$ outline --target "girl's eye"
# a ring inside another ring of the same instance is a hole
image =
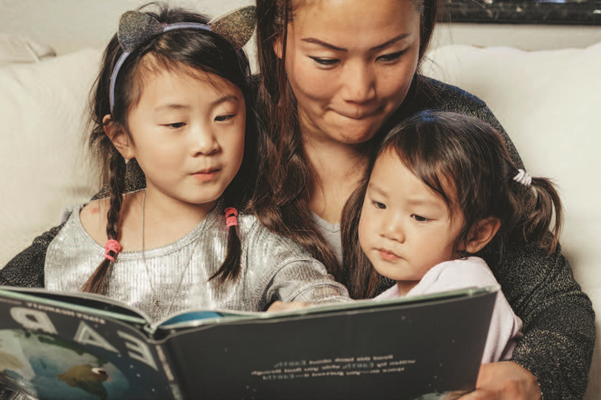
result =
[[[178,129],[186,125],[185,123],[181,122],[177,123],[173,123],[164,125],[164,126],[175,129]]]
[[[222,122],[230,120],[235,117],[235,114],[227,114],[223,115],[220,115],[216,117],[215,116],[215,121],[220,122]]]
[[[322,58],[316,57],[309,57],[312,59],[318,64],[322,66],[332,66],[338,63],[340,61],[337,59]]]
[[[372,204],[378,209],[386,209],[386,205],[380,202],[374,201],[372,201]]]
[[[388,62],[395,61],[400,58],[400,56],[406,51],[404,50],[401,51],[389,54],[384,55],[377,57],[377,60]]]
[[[422,216],[414,214],[412,215],[413,219],[414,219],[419,222],[424,222],[428,221],[428,218],[426,218]]]

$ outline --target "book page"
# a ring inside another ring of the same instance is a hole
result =
[[[328,307],[323,312],[293,313],[280,317],[232,320],[177,332],[165,340],[165,349],[179,381],[183,398],[206,398],[215,399],[238,398],[283,399],[338,398],[353,399],[410,399],[425,395],[429,398],[438,398],[440,394],[453,391],[472,391],[475,387],[496,293],[483,291],[479,294],[447,298],[443,296],[412,302],[400,300],[367,303],[358,306]]]

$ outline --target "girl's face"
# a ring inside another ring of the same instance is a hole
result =
[[[443,199],[407,169],[394,151],[387,150],[376,161],[365,197],[359,228],[359,239],[362,249],[378,272],[382,275],[398,281],[399,287],[404,294],[418,283],[428,270],[439,263],[458,258],[455,249],[455,242],[465,222],[462,213],[458,212],[451,213]]]
[[[294,14],[294,20],[288,26],[288,35],[286,55],[286,69],[289,81],[298,102],[298,109],[303,135],[320,140],[329,140],[346,144],[360,143],[369,140],[383,123],[401,104],[406,96],[418,64],[420,16],[411,0],[319,0],[300,7]],[[281,42],[276,41],[274,47],[277,55],[282,56]]]
[[[128,157],[135,157],[146,176],[147,192],[155,191],[178,202],[211,207],[221,195],[237,173],[243,159],[246,115],[245,101],[241,90],[228,81],[214,75],[201,72],[189,74],[161,70],[143,78],[143,88],[139,103],[133,106],[128,116],[128,125],[131,138]]]

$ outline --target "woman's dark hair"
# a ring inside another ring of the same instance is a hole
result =
[[[261,171],[267,171],[261,175],[253,203],[253,211],[266,227],[303,245],[316,259],[320,260],[337,280],[344,283],[342,270],[331,248],[324,239],[314,223],[308,203],[308,192],[315,175],[313,169],[303,153],[303,147],[298,118],[296,99],[289,85],[285,69],[287,28],[296,11],[307,4],[311,0],[256,0],[258,23],[257,29],[258,59],[260,79],[257,97],[258,114],[267,120],[259,122],[271,141],[265,142],[261,151],[262,157]],[[417,11],[421,13],[419,56],[421,60],[429,44],[437,17],[439,8],[439,0],[413,0]],[[379,135],[363,145],[367,153],[377,148],[383,136]],[[280,39],[283,47],[283,57],[277,57],[273,49],[274,41]]]
[[[562,221],[562,210],[559,195],[551,182],[544,178],[533,178],[530,187],[513,180],[519,172],[510,158],[503,139],[499,133],[478,118],[449,112],[423,111],[397,125],[386,137],[377,156],[390,150],[398,156],[401,163],[444,200],[449,210],[454,210],[462,213],[465,222],[455,242],[456,249],[467,240],[470,230],[478,221],[491,217],[497,218],[501,223],[496,239],[499,260],[510,235],[517,235],[526,241],[547,249],[552,253],[556,248]],[[372,296],[380,281],[379,275],[361,249],[358,238],[358,228],[362,209],[371,173],[377,157],[371,160],[366,174],[360,185],[347,202],[343,210],[342,233],[344,265],[348,268],[347,285],[352,298],[367,298]],[[552,240],[548,234],[552,226]]]
[[[227,80],[239,88],[243,93],[246,105],[246,129],[243,161],[238,173],[222,195],[222,206],[244,209],[252,195],[257,177],[257,147],[259,141],[253,104],[254,98],[250,84],[250,69],[248,60],[242,50],[235,50],[227,40],[213,32],[196,29],[175,29],[156,36],[144,43],[129,55],[119,71],[115,87],[115,99],[112,113],[109,104],[109,90],[110,78],[116,62],[123,53],[116,35],[111,39],[104,52],[100,71],[90,94],[89,124],[91,132],[88,143],[92,152],[100,161],[102,169],[102,184],[108,184],[110,191],[110,205],[107,215],[107,239],[119,240],[119,218],[123,194],[125,190],[125,161],[105,133],[103,120],[106,115],[111,115],[110,122],[128,133],[128,113],[140,100],[145,76],[157,70],[175,71],[197,77],[199,72],[209,73]],[[217,279],[219,283],[238,278],[240,268],[241,246],[236,227],[229,227],[227,253],[223,266],[209,279]],[[166,4],[150,3],[158,8],[157,12],[143,11],[157,19],[162,24],[185,22],[207,23],[208,19],[202,15],[178,8],[170,8]],[[105,293],[106,278],[110,271],[111,262],[105,258],[81,290],[96,293]],[[149,5],[139,8],[144,10]]]

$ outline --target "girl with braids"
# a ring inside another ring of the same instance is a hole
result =
[[[386,132],[409,117],[424,110],[441,110],[471,115],[493,126],[502,136],[512,160],[518,168],[525,168],[509,136],[483,101],[460,89],[420,75],[420,65],[426,54],[443,2],[438,0],[257,0],[257,55],[260,73],[257,94],[257,111],[270,139],[261,153],[265,165],[252,203],[260,220],[270,229],[300,243],[342,283],[347,282],[350,265],[342,264],[341,225],[344,204],[359,185],[371,158],[377,153]],[[581,399],[585,394],[595,338],[594,312],[590,300],[574,279],[572,271],[559,246],[551,255],[516,234],[499,261],[494,241],[483,249],[482,256],[501,285],[509,303],[523,322],[523,337],[517,345],[510,361],[485,364],[481,367],[477,390],[461,399]],[[376,292],[381,292],[395,283],[383,279]],[[367,296],[369,283],[365,280],[359,297]]]
[[[342,226],[345,265],[351,265],[348,278],[350,294],[360,295],[367,285],[367,296],[373,295],[383,275],[397,284],[375,298],[383,299],[405,296],[414,296],[463,288],[498,285],[496,279],[484,260],[475,255],[494,239],[498,242],[494,248],[502,259],[502,249],[512,246],[511,237],[516,235],[552,254],[557,247],[562,215],[559,195],[548,179],[532,177],[512,162],[501,136],[489,125],[474,117],[448,112],[424,111],[399,124],[386,136],[376,158],[369,164],[365,178],[346,204]],[[513,312],[504,295],[499,291],[482,362],[487,363],[510,359],[523,323]],[[533,191],[536,196],[523,196],[526,191]],[[552,226],[552,236],[546,236]]]
[[[272,233],[262,226],[254,216],[243,212],[256,180],[257,147],[261,139],[254,125],[248,61],[241,49],[254,30],[254,7],[242,8],[218,20],[208,21],[200,15],[164,6],[157,13],[130,11],[121,16],[119,31],[108,44],[99,76],[92,92],[90,145],[107,166],[109,197],[95,200],[76,209],[49,244],[41,265],[33,267],[32,258],[43,258],[29,250],[17,257],[1,272],[0,283],[11,285],[41,286],[54,291],[82,291],[103,294],[137,307],[156,322],[175,312],[190,308],[202,308],[263,311],[276,301],[318,302],[348,300],[346,288],[329,277],[324,266],[298,245]],[[139,168],[145,179],[145,189],[126,193],[126,172]]]

